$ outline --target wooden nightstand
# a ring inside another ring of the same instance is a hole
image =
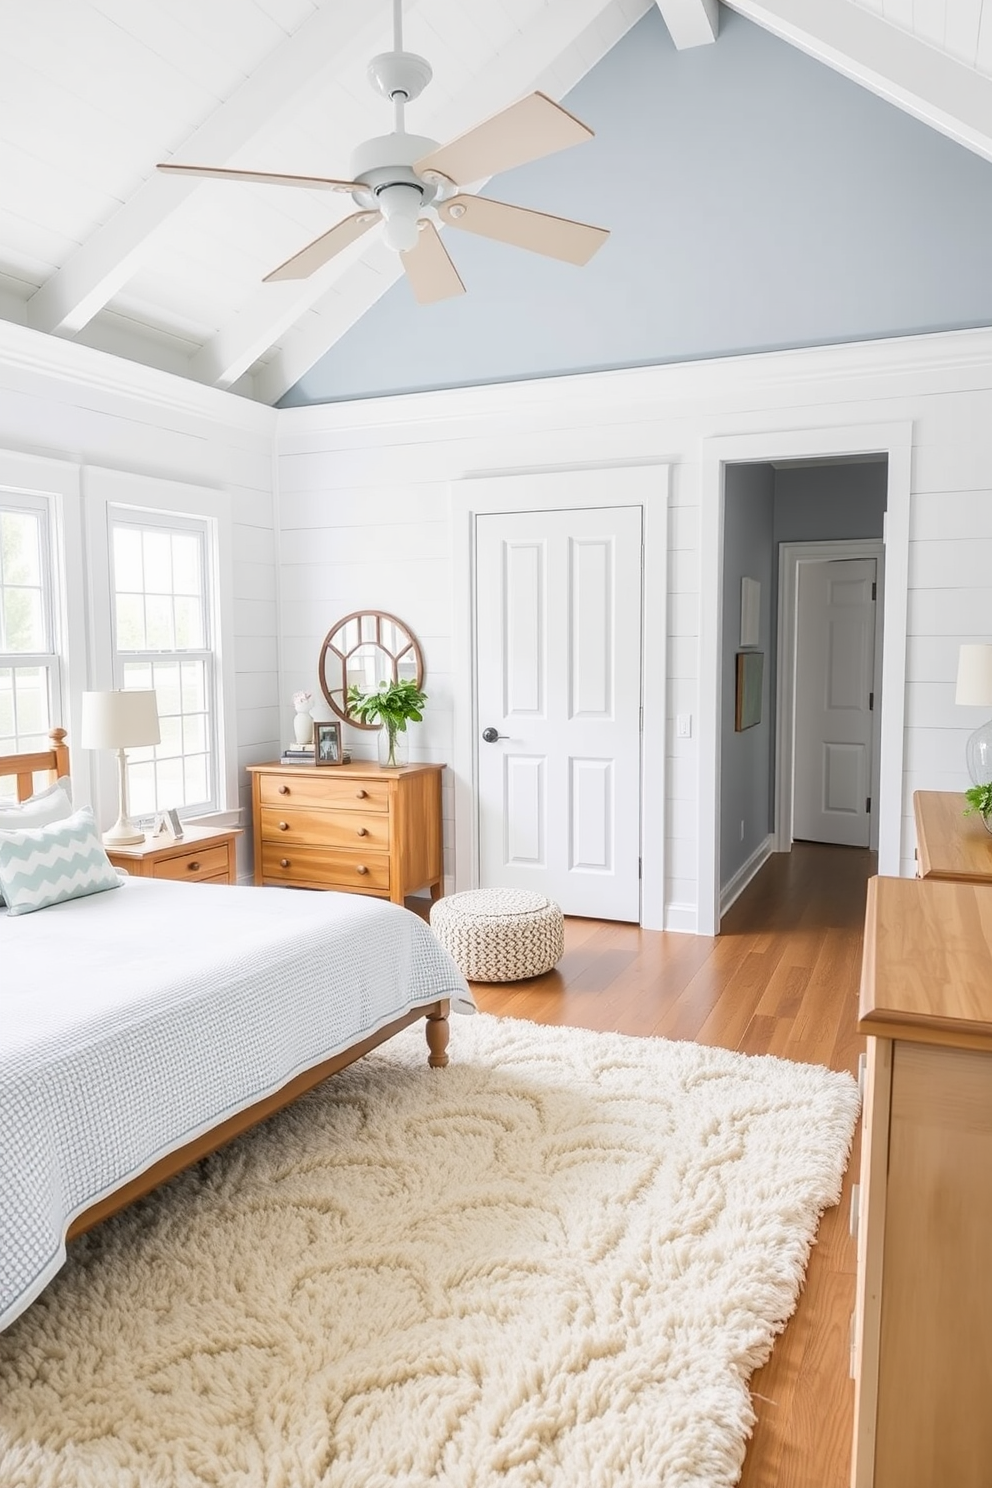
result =
[[[992,837],[978,814],[964,815],[967,804],[963,792],[940,792],[918,791],[914,793],[914,808],[918,845],[917,849],[918,877],[925,879],[940,879],[992,885]]]
[[[181,841],[164,837],[148,838],[143,844],[106,849],[112,864],[135,876],[199,883],[235,884],[237,879],[235,845],[240,829],[208,829],[187,826]]]

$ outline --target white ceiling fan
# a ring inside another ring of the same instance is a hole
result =
[[[368,67],[369,82],[394,105],[394,132],[365,142],[353,152],[351,180],[162,162],[156,169],[172,174],[350,192],[358,209],[264,277],[266,282],[307,277],[382,221],[384,242],[398,252],[416,299],[423,305],[465,293],[464,285],[437,231],[436,222],[578,265],[586,264],[610,234],[605,229],[465,193],[460,187],[592,138],[594,132],[545,95],[536,91],[446,145],[405,131],[404,106],[418,97],[432,77],[432,69],[426,59],[402,49],[402,0],[393,0],[394,50],[374,57]]]

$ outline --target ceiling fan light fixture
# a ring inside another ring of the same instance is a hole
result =
[[[376,193],[378,205],[384,219],[383,239],[387,246],[398,252],[409,251],[417,244],[419,234],[418,219],[423,200],[423,193],[417,186],[405,183],[398,183],[383,187]]]

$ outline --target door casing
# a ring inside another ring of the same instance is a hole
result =
[[[701,606],[700,611],[699,745],[697,934],[718,934],[721,916],[719,843],[722,593],[723,526],[726,464],[843,457],[882,453],[887,456],[887,497],[884,534],[886,581],[883,627],[878,826],[879,873],[895,876],[900,874],[910,513],[913,421],[879,424],[846,424],[817,428],[774,430],[705,439],[701,451],[700,555]]]
[[[479,720],[476,702],[475,567],[476,519],[479,514],[615,506],[641,506],[643,526],[642,691],[644,715],[640,799],[642,856],[641,923],[645,928],[664,929],[666,810],[665,787],[666,721],[667,544],[670,465],[653,463],[528,470],[466,478],[450,486],[454,583],[454,653],[452,661],[454,689],[454,879],[457,892],[479,885],[478,791],[477,787]]]

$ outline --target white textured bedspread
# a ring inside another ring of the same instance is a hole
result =
[[[37,1295],[65,1260],[65,1231],[73,1217],[177,1147],[416,1006],[449,997],[456,1011],[474,1011],[471,995],[455,965],[420,918],[392,903],[353,895],[248,887],[204,887],[131,878],[122,888],[14,918],[0,911],[0,1328],[7,1326]]]

